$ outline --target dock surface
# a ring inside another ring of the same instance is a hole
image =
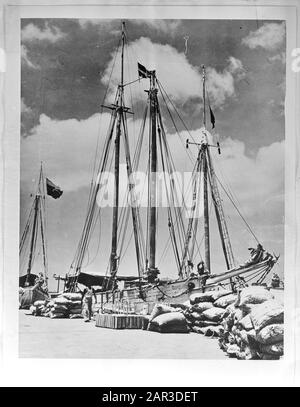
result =
[[[119,330],[95,327],[95,321],[86,323],[81,319],[52,319],[44,317],[37,317],[30,315],[28,310],[19,310],[19,357],[24,358],[90,358],[94,359],[101,358],[135,358],[143,359],[147,358],[166,359],[228,359],[219,348],[217,339],[211,339],[202,335],[193,333],[185,334],[163,334],[135,329],[129,330]]]

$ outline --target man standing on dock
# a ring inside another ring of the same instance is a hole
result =
[[[92,315],[92,303],[93,295],[95,299],[95,303],[97,303],[97,298],[94,289],[89,285],[83,290],[82,295],[82,313],[85,322],[90,322]]]

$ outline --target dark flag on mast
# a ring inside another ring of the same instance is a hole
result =
[[[46,181],[47,195],[49,195],[53,197],[55,199],[59,198],[63,193],[63,191],[51,181],[47,178],[46,177]]]
[[[209,104],[210,118],[212,126],[212,129],[215,128],[215,117],[213,112]]]
[[[150,73],[142,64],[138,63],[138,73],[139,77],[145,78],[150,77]]]

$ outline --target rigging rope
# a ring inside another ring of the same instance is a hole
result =
[[[95,185],[92,181],[88,204],[88,208],[85,225],[84,226],[81,240],[79,244],[76,256],[76,272],[81,269],[84,256],[90,242],[91,237],[96,225],[100,212],[99,210],[95,219],[95,201],[98,189],[98,185]],[[113,131],[116,120],[117,112],[115,112],[115,115],[112,115],[110,125],[110,130],[107,135],[105,143],[106,147],[99,162],[97,172],[100,177],[106,166],[109,150],[108,145],[111,141]],[[121,242],[120,253],[121,256],[125,240],[129,218],[129,210],[122,210],[118,220],[120,225],[118,233],[119,237],[118,241]],[[116,93],[115,102],[118,100],[122,105],[125,101],[125,96],[121,92],[120,87]],[[99,139],[98,137],[93,170],[93,178],[95,178],[96,172],[96,160],[99,148]],[[105,100],[107,92],[119,49],[119,45],[116,52],[107,88],[105,93],[104,100]],[[135,154],[136,161],[138,166],[142,143],[138,143]],[[128,131],[126,120],[123,124],[124,132]],[[127,193],[124,198],[128,199],[129,190]],[[131,94],[131,100],[133,104],[132,92]],[[99,249],[99,245],[98,243],[97,253]],[[139,215],[137,221],[139,224]],[[143,248],[141,247],[140,251],[142,252]],[[122,228],[124,229],[124,233],[122,232]],[[124,115],[122,117],[124,121]],[[141,134],[141,140],[143,135]]]
[[[184,208],[180,211],[180,203],[177,195],[175,192],[175,182],[177,179],[177,185],[180,185],[180,181],[179,181],[177,172],[175,170],[175,166],[173,158],[168,144],[166,135],[160,111],[159,112],[159,116],[160,124],[162,131],[163,139],[163,144],[166,156],[168,172],[170,177],[171,183],[170,182],[171,192],[171,196],[175,214],[175,217],[179,219],[178,226],[178,234],[182,233],[182,239],[184,239],[185,234],[185,230],[184,223],[182,218],[182,210],[186,209],[184,191],[181,191],[181,202]],[[175,175],[175,180],[174,177],[174,173]]]
[[[170,202],[166,177],[165,165],[163,153],[162,141],[162,137],[160,128],[158,129],[159,139],[159,143],[161,155],[161,159],[162,167],[164,178],[168,207],[168,219],[169,231],[173,248],[173,250],[175,257],[176,263],[178,270],[179,273],[180,271],[180,262],[177,244],[176,239],[173,222],[172,213],[170,207],[171,207]]]
[[[215,176],[220,185],[227,196],[240,216],[244,222],[247,228],[252,235],[256,241],[258,243],[260,242],[256,236],[248,223],[241,213],[239,209],[228,193],[219,179],[215,173]]]
[[[96,199],[99,188],[100,182],[100,178],[93,186],[93,190],[91,195],[91,199],[89,205],[88,212],[79,244],[75,261],[76,263],[75,276],[80,269],[89,239],[89,235],[91,228],[96,207]],[[114,111],[112,115],[111,125],[108,132],[107,137],[107,141],[103,153],[103,159],[99,165],[99,170],[101,165],[101,171],[98,171],[100,177],[104,171],[106,167],[111,145],[113,134],[114,126],[116,119],[116,112]],[[73,264],[72,262],[71,269],[72,269]]]
[[[121,45],[121,39],[120,39],[116,49],[113,61],[112,68],[111,68],[107,84],[105,91],[100,108],[100,121],[99,125],[97,141],[95,153],[94,157],[94,161],[92,173],[92,180],[93,180],[95,176],[95,172],[98,154],[99,152],[99,142],[100,138],[101,120],[105,101],[110,87],[111,81],[112,76],[116,61],[117,56]]]
[[[194,163],[195,160],[194,159],[190,150],[186,149],[183,141],[180,135],[180,133],[177,127],[173,117],[166,101],[165,96],[164,98],[163,88],[160,82],[158,80],[158,86],[160,90],[162,98],[164,102],[171,120],[174,127],[178,136],[180,141],[184,147],[184,149],[191,162]],[[172,104],[167,94],[165,93],[166,96],[171,103]],[[194,141],[194,140],[191,134],[188,131],[188,133]]]

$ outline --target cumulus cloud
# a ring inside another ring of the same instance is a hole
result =
[[[108,34],[110,38],[110,41],[115,41],[116,39],[115,38],[111,39],[111,37],[113,37],[118,36],[120,39],[121,31],[121,24],[118,20],[114,20],[92,19],[87,19],[83,18],[77,20],[79,24],[82,29],[87,30],[91,27],[96,27],[98,32],[101,37]]]
[[[255,31],[251,31],[246,37],[242,39],[242,43],[252,49],[259,47],[272,51],[278,49],[282,44],[284,40],[285,36],[285,22],[281,23],[264,23],[260,28]]]
[[[245,70],[241,61],[238,59],[232,56],[230,56],[228,60],[229,63],[227,68],[229,72],[233,73],[231,74],[236,74],[238,78],[239,79],[243,78],[245,74]]]
[[[21,37],[23,42],[30,41],[36,41],[45,40],[54,43],[65,36],[65,35],[58,27],[52,26],[51,26],[47,23],[45,24],[45,28],[41,29],[37,26],[32,23],[30,23],[23,28],[21,32]]]
[[[59,179],[65,191],[72,191],[88,185],[90,181],[90,164],[94,156],[99,126],[99,113],[86,120],[79,120],[73,119],[60,121],[52,120],[44,114],[40,116],[40,124],[33,129],[31,136],[21,140],[21,165],[23,170],[22,175],[24,182],[30,180],[35,176],[36,168],[38,168],[38,162],[43,161],[49,174],[53,177]],[[104,126],[108,124],[109,114],[104,114],[102,118]]]
[[[278,197],[284,193],[284,141],[280,142],[276,142],[260,148],[255,155],[248,155],[246,152],[246,147],[244,142],[231,138],[227,138],[221,141],[221,156],[215,149],[211,149],[211,153],[214,163],[216,174],[226,189],[228,184],[233,192],[234,191],[242,210],[243,214],[249,217],[254,217],[270,208],[270,202],[274,200],[278,201]],[[169,135],[168,137],[176,168],[180,171],[189,171],[192,163],[188,160],[182,145],[186,139],[191,139],[200,140],[201,133],[201,129],[190,131],[190,135],[185,131],[180,132],[181,142],[176,135]],[[237,215],[236,211],[220,187],[220,191],[224,196],[224,200],[231,215]],[[219,137],[216,135],[209,135],[210,144],[214,144]],[[190,151],[194,153],[192,149]]]
[[[222,142],[222,154],[214,160],[216,171],[227,191],[229,183],[230,190],[234,192],[235,202],[257,237],[263,244],[267,250],[271,250],[282,254],[283,247],[284,215],[284,141],[274,143],[260,148],[255,156],[248,157],[245,153],[245,146],[242,142],[228,138]],[[229,228],[234,239],[233,247],[249,247],[249,244],[253,244],[253,239],[242,220],[228,198],[220,187],[222,193],[225,210],[229,224]],[[246,249],[240,260],[247,255]]]
[[[32,113],[32,109],[25,104],[24,99],[25,98],[21,98],[21,113]]]
[[[286,54],[285,52],[281,52],[283,53],[276,54],[272,56],[267,58],[269,62],[282,62],[280,63],[285,64],[286,60]]]
[[[216,149],[211,149],[215,172],[227,192],[234,195],[234,201],[258,238],[267,248],[278,253],[282,252],[284,216],[284,142],[276,142],[260,148],[255,155],[247,155],[244,143],[235,139],[227,138],[221,141],[221,156],[217,153]],[[246,248],[253,244],[253,237],[248,231],[242,219],[221,186],[219,185],[220,192],[232,242],[235,252],[240,262],[248,256]],[[188,171],[192,164],[187,158],[176,136],[170,136],[169,140],[173,154],[174,161],[179,171]],[[200,129],[190,132],[194,139],[199,140]],[[181,132],[182,141],[191,136],[186,132]],[[217,239],[214,234],[215,244]],[[216,229],[213,233],[217,233]]]
[[[222,173],[226,174],[226,178],[235,192],[242,207],[244,212],[248,216],[252,216],[257,214],[262,210],[267,210],[264,206],[266,202],[270,203],[273,199],[277,200],[278,196],[282,196],[284,189],[284,141],[280,142],[275,142],[268,146],[261,147],[258,151],[256,156],[250,157],[245,154],[245,144],[240,141],[229,138],[222,142],[222,154],[215,160],[219,170],[220,178],[222,178]]]
[[[28,54],[28,50],[25,45],[21,45],[21,60],[22,64],[24,64],[28,67],[34,69],[40,69],[39,65],[33,63],[29,58]]]
[[[90,185],[97,141],[99,142],[98,149],[98,160],[102,153],[104,146],[104,142],[111,117],[109,113],[104,113],[94,115],[85,120],[70,119],[66,120],[54,120],[43,114],[39,117],[39,123],[31,132],[30,137],[23,138],[21,141],[21,162],[22,172],[21,176],[23,185],[31,181],[36,175],[36,170],[39,166],[39,162],[44,161],[47,173],[59,181],[64,191],[71,192]],[[134,124],[132,119],[128,121],[128,127],[130,135],[130,145],[132,153],[136,144],[136,140],[141,121],[136,119]],[[122,174],[126,178],[126,171],[123,141],[121,144],[121,156],[120,158]],[[23,101],[22,105],[24,112],[32,113],[32,110],[26,106]],[[122,200],[125,195],[126,189],[126,183],[121,184],[122,192]]]
[[[35,169],[41,160],[46,163],[48,173],[59,180],[63,189],[67,191],[73,191],[89,184],[91,175],[91,166],[95,153],[95,148],[99,131],[101,132],[99,151],[103,151],[103,144],[110,117],[109,113],[104,113],[101,118],[99,114],[92,115],[89,119],[80,121],[73,119],[61,121],[52,120],[44,115],[40,116],[40,124],[34,129],[32,136],[22,140],[21,150],[22,176],[24,182],[33,178]],[[221,181],[227,180],[237,196],[245,215],[251,217],[265,209],[265,201],[271,208],[270,201],[283,194],[284,182],[284,142],[277,142],[259,149],[256,156],[250,157],[245,153],[245,143],[228,138],[222,142],[222,154],[218,155],[213,148],[212,153],[215,164],[215,169]],[[175,135],[167,135],[177,171],[182,172],[191,171],[193,163],[188,160],[182,141],[191,137],[183,130],[180,134],[181,140]],[[129,128],[132,135],[138,133],[141,122],[138,120],[133,127],[132,120],[129,120]],[[138,169],[145,172],[146,168],[143,163],[147,163],[147,148],[143,148],[141,160],[142,168]],[[191,132],[192,137],[199,140],[200,129]],[[131,150],[133,153],[136,140],[131,136]],[[29,108],[24,106],[25,112]]]
[[[219,72],[213,68],[209,67],[207,69],[207,87],[208,93],[213,105],[220,107],[224,104],[227,98],[234,97],[236,96],[235,89],[235,82],[240,80],[245,77],[245,71],[242,62],[238,59],[231,56],[228,60],[228,64],[223,71]]]
[[[142,63],[149,70],[156,70],[158,78],[167,92],[173,100],[183,102],[188,99],[195,98],[201,98],[202,92],[202,76],[198,68],[191,65],[185,55],[169,45],[164,45],[152,42],[149,38],[142,37],[128,45],[128,55],[138,56],[138,62]],[[228,60],[228,65],[221,73],[212,68],[207,68],[207,87],[212,103],[216,106],[221,106],[225,103],[226,98],[235,96],[235,80],[240,80],[244,75],[244,69],[241,61],[231,56]],[[107,66],[101,80],[106,86],[110,79],[110,87],[111,95],[119,83],[120,77],[120,59],[116,60],[112,76],[110,76],[114,62],[114,55]],[[125,83],[137,79],[137,61],[132,57],[129,61],[129,66],[125,65]],[[139,87],[143,90],[147,85],[144,79]],[[145,93],[141,91],[138,97],[145,99]]]
[[[32,133],[29,129],[32,129],[33,126],[36,118],[36,114],[34,110],[25,104],[24,99],[25,98],[21,98],[21,132],[22,136],[26,136]]]
[[[158,79],[160,80],[167,91],[173,98],[183,100],[188,97],[199,96],[201,87],[201,82],[198,70],[189,63],[185,55],[179,52],[169,45],[164,45],[156,43],[152,43],[150,39],[143,37],[129,44],[128,55],[138,56],[138,62],[142,63],[149,70],[156,70]],[[129,67],[126,63],[125,70],[125,83],[138,78],[137,65],[137,60],[132,58],[129,62]],[[115,68],[112,75],[110,84],[112,92],[116,88],[120,80],[120,58],[116,60]],[[113,64],[113,57],[107,67],[101,80],[106,85],[108,82]],[[141,80],[142,90],[149,85],[145,80]],[[140,92],[140,98],[145,98],[144,92]]]

